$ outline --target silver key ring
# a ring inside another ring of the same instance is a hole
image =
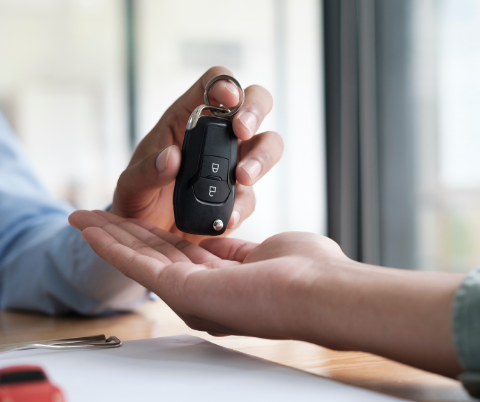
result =
[[[228,80],[235,84],[240,90],[241,94],[241,98],[239,104],[234,108],[232,110],[226,109],[229,112],[220,112],[213,110],[212,111],[213,114],[218,117],[230,117],[237,113],[242,106],[244,102],[245,95],[242,87],[238,81],[234,78],[228,75],[219,75],[212,78],[207,84],[205,88],[204,95],[204,101],[207,106],[211,106],[208,96],[208,93],[213,84],[218,81],[223,79]]]

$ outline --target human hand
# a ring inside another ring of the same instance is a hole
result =
[[[371,266],[353,261],[346,257],[336,243],[325,237],[308,233],[293,232],[276,235],[259,244],[227,238],[208,238],[198,246],[180,237],[142,221],[122,218],[102,211],[76,211],[70,217],[70,224],[83,231],[82,236],[99,255],[126,275],[160,296],[191,328],[208,332],[215,335],[234,334],[276,339],[293,339],[307,341],[331,348],[366,351],[437,373],[454,377],[459,374],[461,368],[453,345],[451,308],[455,294],[464,279],[464,275],[411,271]]]
[[[165,230],[188,239],[197,244],[203,237],[186,234],[179,231],[175,225],[173,207],[173,194],[175,179],[179,171],[181,160],[181,148],[188,119],[195,108],[203,102],[204,89],[209,80],[215,76],[222,74],[233,75],[226,68],[215,67],[208,70],[200,79],[167,110],[153,129],[138,145],[127,168],[119,178],[110,212],[121,217],[141,219]],[[232,122],[234,131],[239,140],[238,149],[238,165],[236,170],[237,186],[235,205],[227,229],[235,228],[254,211],[255,199],[252,186],[272,168],[279,160],[283,151],[283,142],[277,133],[270,131],[255,135],[260,125],[272,107],[272,98],[269,92],[261,86],[254,85],[245,89],[245,100],[241,109],[234,117]],[[240,95],[236,86],[229,81],[221,80],[212,85],[209,95],[212,101],[232,108],[238,103]]]
[[[126,275],[160,296],[190,327],[215,334],[237,334],[271,338],[301,338],[305,329],[305,305],[308,301],[310,289],[316,282],[315,264],[320,263],[333,268],[335,260],[348,260],[334,242],[325,237],[307,233],[286,233],[272,237],[259,245],[239,240],[224,238],[210,238],[202,242],[203,248],[191,243],[180,237],[142,221],[121,218],[102,211],[91,212],[77,211],[70,216],[71,224],[83,231],[82,236],[91,245],[95,252]]]

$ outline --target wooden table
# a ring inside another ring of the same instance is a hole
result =
[[[62,317],[53,317],[6,311],[0,311],[0,343],[6,343],[99,334],[117,335],[122,341],[183,334],[191,334],[228,348],[339,381],[416,401],[473,401],[463,389],[459,382],[369,354],[357,352],[337,352],[307,343],[295,341],[276,341],[242,337],[233,337],[216,338],[207,334],[189,329],[162,301],[148,303],[134,313],[92,319],[74,316]]]

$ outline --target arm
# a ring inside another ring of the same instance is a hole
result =
[[[318,278],[314,287],[314,306],[329,306],[321,310],[308,309],[310,327],[304,332],[314,335],[304,340],[338,349],[359,350],[372,353],[433,372],[453,377],[462,372],[452,338],[452,305],[455,294],[463,278],[463,275],[389,269],[362,264],[348,260],[339,264],[330,278],[330,283],[322,283],[322,277]],[[330,323],[327,338],[321,323]]]
[[[83,236],[96,252],[125,274],[157,293],[192,328],[216,334],[235,334],[277,339],[297,339],[340,350],[357,350],[375,353],[395,360],[444,375],[455,376],[462,371],[454,346],[452,334],[452,305],[454,297],[463,279],[463,275],[406,271],[370,266],[349,260],[334,242],[324,237],[306,233],[285,233],[272,237],[259,245],[238,240],[213,238],[203,241],[200,247],[185,242],[175,236],[145,223],[124,220],[103,212],[78,211],[70,217],[70,222],[83,231]]]
[[[148,294],[145,288],[121,274],[109,264],[98,257],[82,239],[79,231],[68,225],[67,217],[72,211],[71,206],[53,198],[40,184],[33,173],[19,143],[4,118],[0,114],[0,308],[22,309],[53,314],[72,312],[87,314],[103,313],[118,310],[130,309],[147,299]]]

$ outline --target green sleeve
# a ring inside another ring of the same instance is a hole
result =
[[[468,275],[459,289],[455,297],[453,308],[453,336],[456,349],[461,363],[465,371],[459,378],[465,387],[472,396],[480,397],[480,269],[476,269]]]

